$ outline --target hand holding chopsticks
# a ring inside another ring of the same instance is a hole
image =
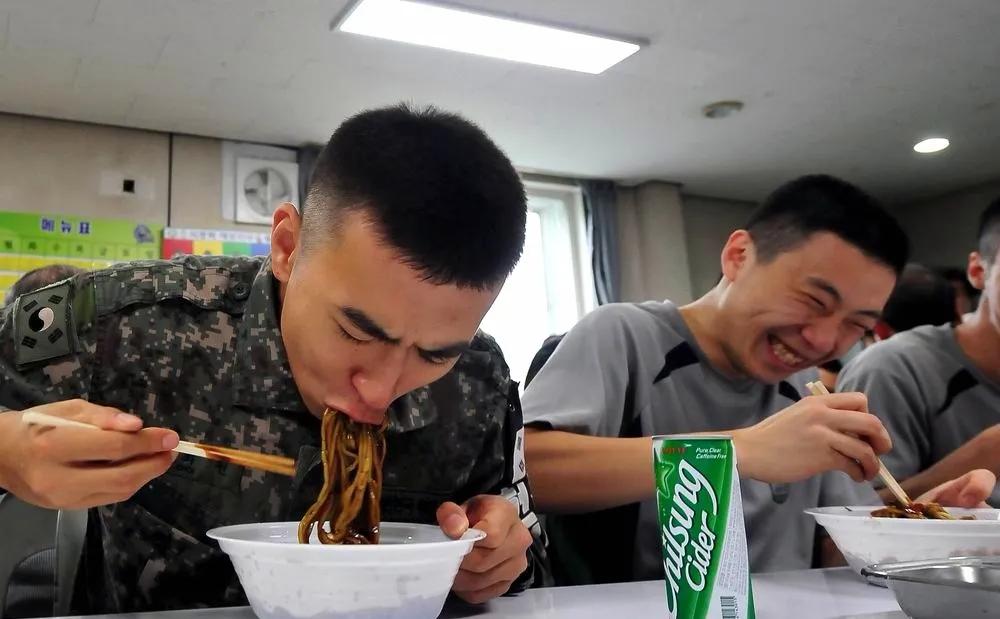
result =
[[[912,501],[885,466],[880,459],[878,459],[879,469],[879,476],[903,507],[910,505]],[[817,381],[806,384],[806,386],[814,396],[830,395],[830,392],[822,382]]]
[[[295,461],[289,458],[248,451],[184,441],[180,441],[178,445],[172,451],[198,457],[228,462],[249,468],[272,472],[289,476],[294,476],[295,470]],[[95,430],[99,429],[97,426],[65,418],[34,411],[26,411],[21,415],[22,423],[48,427],[70,427]]]

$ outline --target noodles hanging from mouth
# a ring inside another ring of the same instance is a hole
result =
[[[298,535],[299,543],[307,543],[315,526],[319,541],[324,544],[377,544],[379,540],[380,504],[382,481],[382,467],[386,451],[385,431],[387,420],[379,426],[356,423],[345,414],[327,409],[323,415],[321,428],[322,440],[321,456],[324,475],[324,482],[319,496],[300,521]]]

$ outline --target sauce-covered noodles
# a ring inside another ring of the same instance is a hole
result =
[[[318,498],[301,520],[298,530],[299,543],[307,543],[315,527],[321,544],[376,544],[379,540],[380,506],[382,479],[382,467],[386,451],[385,422],[380,426],[356,423],[346,415],[328,409],[323,416],[321,429],[324,482]]]
[[[871,515],[878,518],[926,519],[949,520],[957,519],[949,513],[946,509],[939,504],[931,502],[927,503],[921,503],[913,502],[906,506],[901,506],[897,504],[887,506],[873,511]],[[960,519],[963,520],[974,520],[974,516],[967,516]]]

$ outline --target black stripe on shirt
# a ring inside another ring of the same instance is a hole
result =
[[[666,354],[663,367],[654,379],[653,385],[669,377],[675,371],[699,363],[699,359],[689,343],[685,341],[677,345]],[[778,384],[778,393],[793,402],[797,402],[802,399],[800,393],[790,382],[783,381]]]
[[[953,403],[954,399],[964,392],[978,385],[979,382],[968,369],[963,368],[952,377],[948,382],[946,398],[944,404],[937,410],[937,416],[943,414]]]
[[[801,394],[792,384],[786,381],[781,381],[778,386],[778,393],[794,402],[797,402],[801,400]]]
[[[665,362],[663,367],[654,379],[653,385],[668,377],[674,371],[690,365],[697,364],[699,360],[695,352],[692,348],[689,343],[685,341],[680,343],[665,355]]]

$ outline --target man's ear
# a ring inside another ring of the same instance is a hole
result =
[[[755,246],[749,233],[745,230],[737,230],[730,235],[722,250],[720,259],[723,278],[731,282],[736,280],[744,269],[755,260]]]
[[[301,238],[301,217],[293,204],[285,202],[275,210],[272,223],[270,256],[272,272],[277,280],[283,284],[288,282],[295,262],[301,252],[300,244]]]
[[[885,321],[879,320],[873,329],[877,341],[884,341],[896,333]]]
[[[967,278],[974,288],[981,291],[985,288],[987,273],[986,265],[978,251],[974,251],[969,254],[967,270]]]

